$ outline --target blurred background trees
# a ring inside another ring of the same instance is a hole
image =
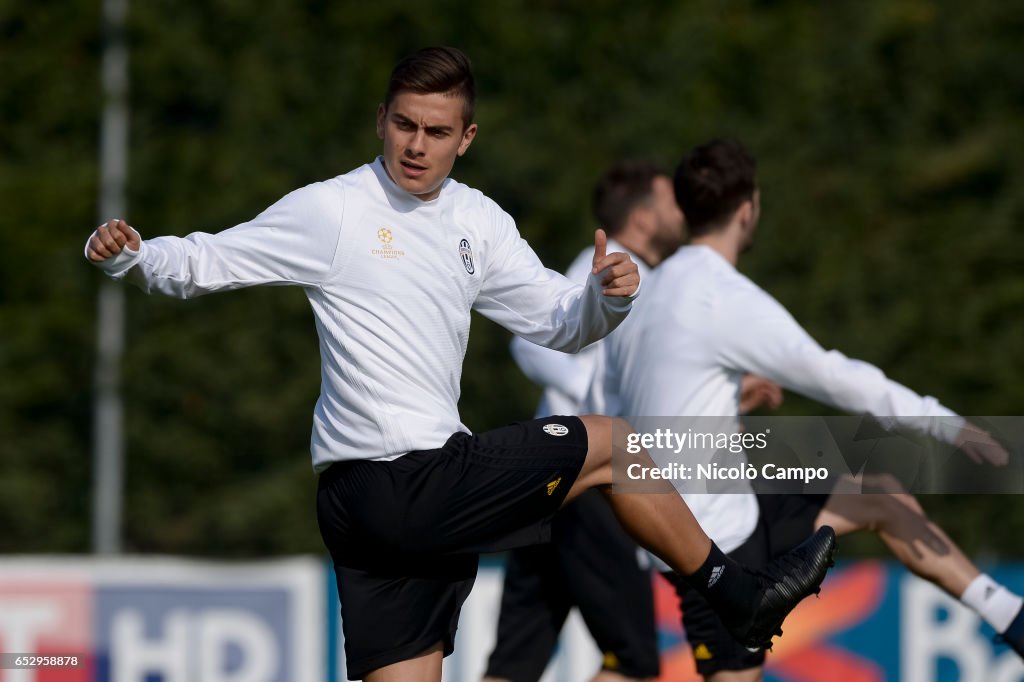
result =
[[[672,167],[686,149],[712,136],[737,136],[759,156],[764,210],[759,242],[742,267],[783,302],[821,343],[877,364],[892,377],[967,414],[1024,414],[1024,88],[1024,1],[885,0],[819,3],[698,0],[622,3],[605,0],[406,3],[272,0],[256,4],[234,0],[187,3],[153,0],[130,5],[131,140],[128,220],[146,236],[219,230],[250,218],[293,188],[350,170],[376,156],[373,115],[394,61],[422,45],[452,44],[468,51],[479,79],[478,138],[453,175],[498,200],[549,265],[561,270],[592,236],[589,189],[604,169],[621,156],[648,156]],[[96,222],[100,30],[99,0],[0,3],[0,221],[0,552],[80,552],[89,550],[90,408],[97,272],[81,259],[83,242]],[[253,289],[183,303],[129,292],[124,390],[128,433],[124,543],[130,551],[240,556],[320,551],[307,440],[319,385],[317,340],[301,289]],[[463,380],[462,419],[477,431],[531,416],[540,391],[521,376],[507,354],[508,333],[476,315]],[[1016,497],[934,497],[925,504],[970,551],[1021,557],[1024,501]],[[789,395],[789,414],[821,414],[824,409]]]

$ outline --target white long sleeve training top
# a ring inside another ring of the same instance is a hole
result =
[[[440,447],[454,431],[469,432],[456,411],[472,308],[533,343],[573,353],[611,332],[628,314],[632,299],[603,296],[599,275],[589,275],[582,286],[545,267],[517,231],[513,219],[479,191],[447,178],[437,199],[425,202],[405,192],[390,179],[379,159],[343,175],[293,191],[252,220],[216,234],[194,233],[184,238],[164,237],[145,240],[138,252],[125,251],[99,265],[112,277],[136,283],[145,291],[181,298],[256,285],[303,285],[314,312],[321,354],[321,393],[315,407],[311,445],[314,469],[320,471],[335,461],[356,459],[391,460],[411,451]]]
[[[664,262],[649,276],[643,304],[631,314],[629,321],[603,344],[607,355],[606,386],[621,415],[657,417],[710,416],[737,418],[742,375],[753,372],[820,402],[851,412],[883,418],[883,422],[925,433],[948,443],[953,441],[965,421],[932,397],[924,397],[889,379],[877,367],[822,348],[775,299],[743,275],[715,251],[705,246],[686,246]],[[683,494],[703,530],[725,551],[731,551],[744,542],[756,526],[758,507],[747,481],[737,482],[746,494]]]
[[[511,354],[523,373],[535,383],[545,388],[536,412],[537,417],[556,415],[604,414],[600,405],[591,405],[587,395],[603,395],[603,391],[593,391],[591,387],[602,382],[604,370],[604,355],[600,350],[605,338],[574,354],[567,354],[532,343],[520,337],[514,337],[510,345]],[[572,281],[583,281],[588,275],[592,266],[595,247],[591,245],[580,252],[566,271],[565,276]],[[645,279],[650,270],[644,261],[610,238],[606,246],[606,253],[627,252],[637,265],[641,280]]]

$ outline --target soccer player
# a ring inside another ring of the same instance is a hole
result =
[[[685,215],[691,240],[657,269],[645,283],[645,302],[605,344],[608,355],[607,390],[616,394],[621,414],[736,417],[742,377],[750,371],[810,398],[855,413],[875,415],[955,445],[974,460],[1005,465],[1008,453],[988,435],[930,397],[921,396],[886,377],[877,367],[820,347],[775,299],[735,269],[739,258],[752,245],[760,213],[755,160],[738,142],[716,140],[695,148],[681,161],[674,178],[675,195]],[[864,529],[876,532],[901,562],[973,609],[1020,654],[1024,651],[1023,600],[979,571],[941,529],[928,520],[914,496],[905,494],[754,495],[745,481],[746,494],[683,494],[701,525],[718,544],[740,562],[756,566],[826,524],[842,534]],[[684,603],[683,621],[702,675],[715,682],[741,682],[760,679],[765,652],[748,650],[729,635],[701,597],[680,580],[674,581]],[[855,492],[854,481],[845,479],[834,492]]]
[[[655,678],[660,673],[649,560],[617,523],[609,505],[597,490],[587,491],[553,517],[552,543],[514,549],[508,557],[495,645],[489,659],[485,682],[537,682],[556,647],[558,637],[570,609],[577,606],[602,655],[602,665],[592,682],[623,682]],[[651,163],[631,160],[620,162],[604,174],[593,191],[592,206],[595,219],[608,233],[607,251],[626,251],[637,264],[642,278],[682,244],[684,218],[674,198],[670,174]],[[511,352],[524,373],[546,389],[535,416],[544,417],[555,414],[587,414],[584,403],[590,385],[602,376],[600,340],[576,354],[560,353],[514,337]],[[583,281],[592,266],[594,247],[588,247],[579,254],[565,274],[572,281]]]
[[[313,309],[320,342],[322,390],[314,410],[311,452],[318,479],[317,508],[321,534],[336,566],[350,676],[371,682],[439,680],[443,655],[452,652],[459,611],[474,581],[479,554],[547,540],[550,515],[588,487],[610,488],[613,420],[597,417],[553,417],[470,435],[456,409],[472,308],[533,342],[573,353],[609,333],[628,313],[640,282],[636,267],[624,253],[607,254],[604,232],[596,232],[593,267],[582,285],[546,269],[518,233],[513,220],[486,196],[448,177],[456,159],[467,151],[476,136],[474,82],[468,59],[455,48],[426,48],[397,63],[375,121],[384,148],[380,157],[346,174],[293,191],[252,220],[218,233],[144,239],[121,218],[105,222],[88,239],[85,256],[113,277],[135,283],[145,291],[183,298],[254,285],[301,285]],[[617,517],[631,535],[700,587],[736,635],[752,646],[766,646],[787,612],[821,583],[835,537],[828,528],[797,550],[791,560],[754,575],[725,557],[706,536],[677,495],[608,495]],[[724,577],[709,586],[708,575],[724,568]]]

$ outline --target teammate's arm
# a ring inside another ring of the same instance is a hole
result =
[[[586,396],[598,360],[599,344],[593,344],[575,354],[566,353],[537,345],[518,336],[512,338],[510,346],[511,355],[524,374],[532,381],[543,388],[552,387],[567,396],[576,404],[582,403]],[[594,248],[588,248],[579,254],[566,270],[565,275],[570,281],[579,283],[586,282],[591,273],[593,265]]]
[[[770,380],[755,374],[747,373],[742,380],[740,389],[739,414],[747,414],[762,407],[772,410],[778,409],[783,401],[783,391],[780,385]]]
[[[723,363],[739,371],[758,374],[800,394],[849,412],[875,416],[884,424],[894,422],[902,427],[921,432],[961,448],[972,459],[1002,465],[1008,461],[1008,454],[987,432],[970,423],[932,397],[919,395],[905,386],[889,379],[874,365],[847,357],[838,351],[823,349],[778,302],[762,290],[752,286],[726,293],[716,304],[713,327],[719,355]]]
[[[570,354],[537,345],[519,337],[514,337],[510,345],[511,355],[522,372],[533,382],[542,387],[553,387],[565,394],[578,404],[585,398],[589,382],[592,362],[581,362],[582,356],[589,353],[594,346],[590,346],[576,354]]]

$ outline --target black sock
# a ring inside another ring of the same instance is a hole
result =
[[[759,588],[754,576],[734,560],[726,555],[712,541],[710,553],[698,570],[684,579],[709,602],[726,626],[731,630],[741,628],[749,622],[759,593]]]

